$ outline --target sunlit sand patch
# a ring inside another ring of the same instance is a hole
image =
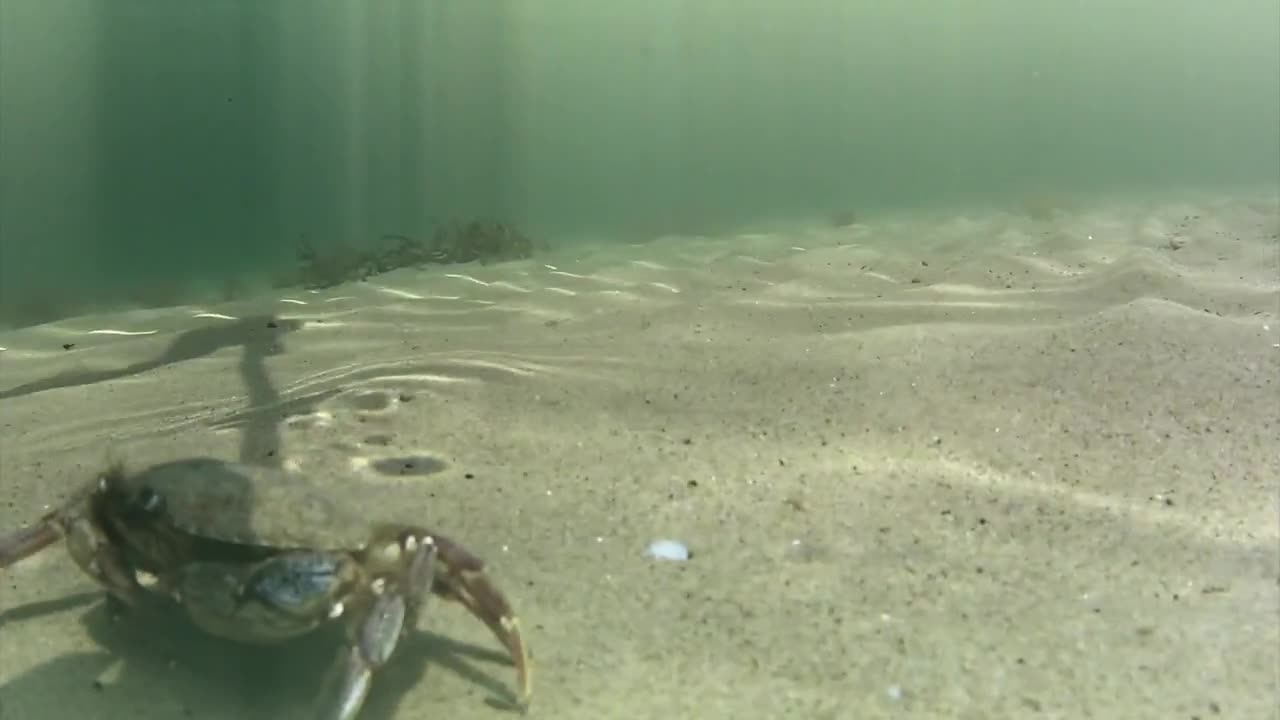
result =
[[[505,307],[508,309],[525,314],[535,321],[541,321],[549,325],[556,324],[563,321],[574,319],[575,316],[552,308],[524,304],[518,305],[512,304]]]
[[[950,309],[969,310],[972,315],[981,310],[1005,310],[1018,309],[1029,310],[1040,309],[1039,304],[1012,302],[952,301],[932,299],[917,301],[877,299],[873,300],[856,299],[845,303],[850,307],[859,307],[870,310],[877,310],[893,308],[910,311],[915,310],[927,312],[943,308]]]
[[[584,275],[567,273],[561,273],[567,276],[592,282],[607,285],[625,288],[634,287],[637,283],[620,278],[605,275],[595,274]]]
[[[491,284],[471,276],[463,274],[454,273],[450,273],[443,276],[448,278],[464,280],[475,284],[488,287]]]
[[[490,283],[490,287],[498,288],[520,293],[529,293],[534,291],[527,288],[522,287],[511,282],[503,280]]]
[[[993,288],[962,284],[940,283],[928,286],[930,290],[943,294],[950,294],[968,296],[980,296],[1003,295],[1009,294],[1010,291],[1002,288]]]
[[[432,373],[412,373],[408,374],[395,374],[381,375],[369,382],[382,383],[411,383],[415,382],[431,384],[450,385],[481,384],[482,381],[476,378],[452,376]]]
[[[623,299],[630,301],[645,300],[644,296],[628,291],[622,290],[610,289],[597,291],[596,294],[608,297]]]
[[[474,367],[501,370],[524,376],[532,376],[536,374],[535,371],[525,367],[520,367],[510,364],[474,359],[465,359],[461,360],[453,360],[451,364],[467,367]]]
[[[428,451],[418,451],[405,454],[382,457],[354,456],[348,459],[349,468],[353,472],[381,478],[394,477],[421,477],[435,474],[447,469],[448,465],[438,454]]]
[[[795,280],[790,280],[779,283],[773,283],[767,286],[767,294],[736,294],[730,296],[729,302],[736,304],[750,303],[756,299],[766,303],[774,301],[778,296],[794,298],[803,298],[821,302],[826,302],[867,297],[865,293],[857,292],[852,288],[836,292],[831,289],[807,282]]]
[[[644,260],[631,260],[630,263],[637,266],[653,270],[668,270],[671,268],[655,262]]]
[[[872,271],[863,271],[865,276],[895,284],[901,284],[901,281],[885,274]]]
[[[357,378],[361,387],[370,387],[392,383],[458,384],[481,384],[482,379],[461,374],[448,374],[447,367],[462,370],[469,368],[491,369],[519,376],[531,376],[537,374],[539,366],[533,363],[510,364],[476,359],[454,359],[438,362],[442,367],[440,371],[430,372],[406,372],[402,369],[406,363],[424,363],[423,358],[410,357],[381,363],[351,363],[319,372],[293,382],[285,389],[284,394],[292,395],[303,394],[318,387],[341,385]]]
[[[396,295],[408,299],[426,301],[460,301],[481,302],[476,300],[457,295],[418,294],[413,294],[413,298],[406,295]]]
[[[100,329],[88,331],[84,334],[93,335],[124,336],[147,336],[157,334],[159,330],[135,331],[129,331],[110,329]]]
[[[381,293],[395,297],[412,300],[420,300],[425,299],[423,296],[407,291],[389,287],[381,286],[373,286],[375,290]]]
[[[945,459],[923,461],[889,461],[890,465],[899,464],[906,466],[919,465],[923,468],[904,468],[904,471],[920,476],[933,471],[962,483],[992,489],[1012,495],[1041,497],[1052,500],[1066,499],[1079,506],[1149,527],[1172,527],[1193,534],[1209,542],[1222,542],[1219,530],[1208,525],[1202,509],[1191,512],[1175,509],[1162,503],[1154,508],[1150,503],[1075,487],[1063,488],[1048,481],[1038,481],[1033,470],[1029,478],[1019,478],[975,463],[971,464]],[[1247,527],[1249,536],[1268,541],[1280,541],[1280,527],[1268,518]],[[1237,518],[1243,528],[1244,518]]]
[[[212,428],[212,433],[218,436],[232,434],[237,435],[241,432],[240,428],[232,425],[227,425],[223,426]]]
[[[1014,259],[1022,264],[1061,277],[1073,277],[1085,274],[1086,271],[1078,267],[1072,267],[1062,262],[1037,256],[1018,256]]]
[[[1039,305],[1032,303],[1021,303],[1012,301],[998,302],[948,300],[937,300],[923,303],[897,303],[896,305],[903,307],[912,307],[921,309],[942,308],[977,311],[978,310],[1030,310],[1039,308]]]
[[[320,410],[309,413],[301,414],[290,416],[288,419],[289,424],[311,421],[321,425],[326,425],[330,423],[334,420],[334,415],[328,411]]]
[[[333,380],[338,380],[355,371],[368,367],[376,367],[380,365],[363,365],[359,363],[348,363],[336,367],[332,367],[312,374],[303,376],[297,380],[286,385],[282,393],[287,394],[300,393]],[[389,367],[399,367],[391,363],[385,363]]]

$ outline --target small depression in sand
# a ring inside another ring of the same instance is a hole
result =
[[[391,476],[424,476],[438,473],[447,468],[447,463],[437,458],[427,455],[411,455],[413,456],[391,457],[373,460],[369,462],[368,467],[381,474]]]

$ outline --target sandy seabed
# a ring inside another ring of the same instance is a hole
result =
[[[884,218],[843,228],[717,238],[674,238],[553,254],[527,263],[401,271],[323,292],[293,292],[252,302],[84,317],[0,334],[0,527],[17,529],[86,481],[114,454],[136,465],[198,455],[293,467],[325,480],[336,499],[368,520],[409,519],[454,536],[483,556],[516,605],[537,660],[532,719],[875,718],[1274,718],[1280,671],[1280,199],[1271,192],[1101,206],[1035,219],[993,211]],[[13,566],[0,580],[0,719],[303,719],[337,639],[323,634],[280,648],[243,648],[207,638],[174,617],[114,615],[60,547]],[[509,717],[514,674],[487,631],[457,606],[434,603],[376,682],[362,720]],[[644,551],[658,537],[682,540],[693,552],[688,563],[653,561]]]

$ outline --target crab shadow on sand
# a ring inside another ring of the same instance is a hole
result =
[[[67,712],[67,716],[114,718],[243,718],[247,720],[308,720],[315,715],[315,701],[331,663],[342,646],[342,629],[338,624],[280,645],[250,646],[216,638],[199,631],[173,604],[159,603],[140,612],[123,611],[99,592],[88,592],[7,609],[0,614],[0,627],[49,615],[58,615],[88,606],[78,617],[88,636],[101,650],[66,653],[35,667],[0,686],[0,718],[35,717],[29,712],[55,701],[60,708],[93,708],[91,715]],[[372,692],[360,716],[361,720],[391,720],[406,694],[421,682],[428,682],[433,668],[453,673],[486,694],[485,703],[500,710],[519,711],[516,695],[496,673],[476,664],[497,665],[509,673],[510,661],[504,653],[468,644],[426,630],[408,631],[392,660],[375,675]],[[440,602],[425,609],[448,612]]]

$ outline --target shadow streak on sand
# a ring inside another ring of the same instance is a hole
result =
[[[86,371],[74,371],[0,391],[0,400],[37,393],[53,389],[73,387],[136,375],[163,367],[209,356],[223,348],[241,346],[247,361],[261,366],[263,358],[280,352],[279,337],[301,327],[301,321],[281,320],[269,315],[261,315],[183,332],[157,357],[112,370]]]
[[[51,600],[40,601],[21,606],[0,610],[0,629],[9,623],[20,622],[48,615],[60,613],[91,604],[103,597],[102,593],[97,591],[78,593]]]
[[[27,709],[45,707],[55,697],[65,709],[92,708],[92,717],[112,718],[123,717],[151,718],[196,717],[275,720],[313,718],[316,693],[341,640],[341,628],[334,627],[279,646],[253,647],[218,639],[198,631],[174,606],[158,604],[144,613],[121,612],[112,601],[101,602],[79,618],[92,640],[107,652],[84,652],[60,656],[8,681],[0,690],[0,719],[16,718]],[[428,666],[442,667],[487,690],[489,704],[501,708],[516,708],[515,697],[507,686],[474,664],[478,663],[508,664],[506,654],[457,642],[427,631],[407,634],[395,659],[377,674],[373,691],[360,716],[362,720],[387,720],[394,717],[402,696],[424,679]],[[59,610],[44,602],[11,611],[18,618]],[[84,603],[83,593],[72,603],[62,603],[64,610]]]
[[[272,414],[281,404],[280,396],[266,373],[265,358],[282,353],[281,337],[302,327],[302,321],[280,319],[271,315],[257,315],[183,332],[157,357],[115,369],[92,371],[74,371],[0,391],[0,400],[28,395],[54,389],[75,387],[137,375],[164,367],[210,356],[224,348],[241,347],[241,353],[238,371],[248,391],[248,409],[245,426],[241,434],[240,461],[252,464],[278,465],[277,451],[280,445],[278,426],[272,419]]]

